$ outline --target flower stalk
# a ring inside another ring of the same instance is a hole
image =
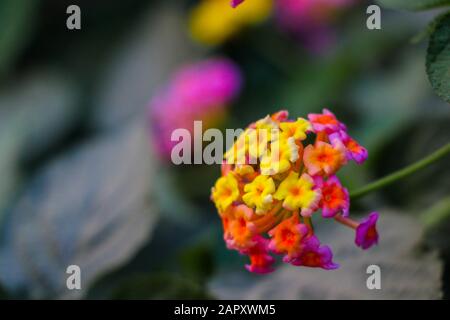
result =
[[[361,188],[357,190],[350,193],[351,201],[362,197],[372,192],[379,190],[388,186],[400,180],[409,176],[441,159],[450,153],[450,143],[448,143],[442,147],[428,156],[406,167],[388,175]]]

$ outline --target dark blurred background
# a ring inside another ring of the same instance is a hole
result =
[[[433,93],[425,72],[426,39],[413,41],[437,12],[416,13],[388,10],[382,10],[382,30],[367,30],[365,9],[370,2],[363,1],[345,9],[332,25],[335,37],[324,49],[312,50],[280,28],[272,15],[261,24],[242,29],[225,42],[212,47],[202,45],[190,36],[188,23],[190,11],[199,1],[0,0],[0,296],[7,298],[162,298],[197,298],[356,299],[448,298],[450,293],[450,171],[447,158],[386,189],[352,203],[351,215],[357,216],[375,210],[381,212],[380,245],[372,251],[363,252],[353,247],[351,234],[324,223],[318,226],[318,231],[335,252],[335,260],[342,265],[340,270],[331,272],[283,266],[272,275],[262,276],[248,274],[244,268],[245,258],[225,248],[220,222],[209,198],[210,188],[220,174],[219,166],[175,166],[158,158],[152,145],[147,114],[148,101],[181,65],[209,57],[225,56],[235,61],[243,71],[244,87],[237,101],[228,107],[227,128],[240,128],[279,109],[287,109],[294,117],[328,108],[347,124],[350,132],[369,150],[369,160],[364,166],[348,165],[340,176],[350,191],[422,158],[450,140],[450,106]],[[365,289],[366,267],[375,263],[382,267],[383,289],[376,292]],[[69,291],[66,287],[66,267],[72,264],[80,265],[82,272],[82,290]],[[66,8],[71,4],[79,4],[82,14],[82,30],[68,30]]]

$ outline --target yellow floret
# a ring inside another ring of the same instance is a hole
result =
[[[287,178],[280,184],[274,196],[274,198],[283,202],[283,207],[288,210],[297,210],[301,209],[301,214],[304,216],[308,216],[312,213],[320,198],[321,194],[319,190],[313,190],[314,183],[310,175],[304,174],[299,178],[298,173],[292,171]]]
[[[268,211],[272,207],[273,201],[273,196],[272,196],[276,189],[275,184],[272,178],[265,176],[261,175],[256,178],[249,184],[245,185],[244,190],[245,193],[242,198],[247,205],[252,208],[256,208],[256,214],[262,214]]]
[[[212,198],[220,214],[221,213],[225,212],[231,204],[239,198],[239,192],[238,183],[235,177],[229,172],[227,175],[218,179],[215,186],[212,190]]]

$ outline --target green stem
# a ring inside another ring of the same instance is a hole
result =
[[[357,199],[366,195],[372,192],[385,187],[394,183],[424,168],[442,158],[450,153],[450,143],[448,143],[430,155],[404,168],[389,175],[367,185],[357,190],[350,193],[351,200]]]

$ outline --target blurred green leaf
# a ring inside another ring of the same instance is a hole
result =
[[[207,299],[211,297],[202,287],[195,282],[183,277],[166,273],[160,273],[162,274],[142,275],[134,276],[121,284],[118,287],[114,292],[112,298],[115,299]]]
[[[0,283],[0,300],[4,300],[8,298],[8,296],[2,285]]]
[[[435,247],[448,252],[450,251],[450,244],[448,240],[448,232],[450,229],[450,197],[446,197],[438,202],[433,206],[422,214],[421,217],[425,227],[425,240],[430,246]]]
[[[435,27],[435,29],[431,36],[427,53],[427,61],[426,63],[428,76],[434,91],[447,102],[450,102],[450,12],[440,18]]]
[[[424,224],[427,229],[432,229],[439,225],[447,220],[450,220],[450,197],[446,197],[431,208],[422,215],[422,219]]]
[[[450,0],[377,0],[378,3],[383,6],[389,8],[397,9],[418,10],[422,10],[445,6],[450,5]]]
[[[171,4],[165,1],[154,9],[143,11],[142,18],[137,21],[137,26],[129,31],[126,39],[118,50],[114,51],[106,72],[102,74],[98,93],[94,99],[95,107],[91,121],[93,127],[107,128],[119,125],[132,117],[145,117],[149,99],[152,95],[167,79],[171,72],[177,69],[179,65],[198,58],[197,54],[193,49],[186,34],[184,27],[184,17],[181,3],[177,1]],[[104,6],[98,6],[99,11],[104,11]],[[128,26],[122,29],[129,30]],[[146,1],[150,4],[154,1]]]
[[[159,212],[151,196],[152,184],[156,185],[153,174],[156,169],[149,151],[145,124],[139,121],[114,132],[105,135],[54,160],[38,173],[36,177],[31,181],[5,221],[6,230],[0,250],[0,280],[14,294],[22,290],[26,291],[33,298],[49,297],[54,298],[78,298],[86,294],[90,284],[103,274],[122,265],[130,259],[152,235],[159,217]],[[83,284],[82,290],[67,291],[66,282],[66,268],[73,264],[81,267]]]
[[[162,166],[155,175],[158,182],[158,187],[154,192],[155,199],[158,203],[158,205],[165,214],[165,216],[173,219],[178,222],[189,225],[194,225],[198,223],[199,214],[198,216],[199,209],[190,201],[189,196],[191,195],[190,190],[200,193],[203,197],[205,195],[205,191],[198,187],[193,189],[192,184],[192,180],[189,181],[190,185],[190,189],[184,186],[187,182],[179,176],[175,174],[177,168],[168,166]],[[179,172],[190,171],[180,169]],[[210,190],[207,186],[205,190]]]
[[[26,43],[32,30],[34,17],[38,1],[20,0],[2,0],[0,3],[0,79],[7,72],[18,55],[21,49]]]
[[[384,143],[399,131],[413,121],[418,114],[424,101],[431,93],[425,72],[422,53],[417,49],[411,50],[401,56],[401,61],[388,71],[379,71],[366,74],[349,91],[352,104],[357,107],[361,116],[357,128],[352,128],[354,134],[369,150],[369,162],[378,161],[377,153]]]
[[[215,268],[214,263],[214,259],[213,252],[214,248],[211,243],[207,243],[204,241],[192,246],[187,248],[182,251],[179,256],[179,262],[184,272],[194,279],[196,279],[203,284],[213,273]]]
[[[1,178],[0,183],[0,224],[5,210],[10,205],[26,176],[25,170],[36,165],[39,161],[46,157],[59,147],[77,122],[78,118],[77,100],[78,91],[76,86],[64,76],[58,73],[41,71],[29,74],[13,85],[0,89],[0,174]]]
[[[349,87],[353,82],[362,84],[358,77],[362,74],[370,74],[371,69],[381,57],[389,55],[392,60],[393,54],[398,54],[398,45],[410,31],[406,21],[393,21],[393,19],[386,19],[383,26],[394,31],[387,33],[376,33],[364,28],[359,28],[360,21],[351,22],[347,34],[336,44],[336,52],[324,58],[308,60],[297,69],[293,69],[294,79],[285,85],[278,103],[284,106],[295,106],[299,115],[304,113],[318,111],[325,107],[332,108],[335,112],[338,104],[345,104],[346,93],[353,92]],[[353,112],[359,112],[359,108],[354,108]]]
[[[197,220],[197,224],[189,225],[167,214],[163,211],[157,227],[153,232],[151,240],[126,264],[99,278],[90,286],[89,291],[84,298],[89,299],[104,299],[110,297],[118,284],[128,280],[130,275],[141,274],[158,274],[162,272],[174,274],[190,278],[201,284],[203,284],[211,271],[209,253],[203,250],[210,246],[214,247],[215,240],[209,231],[204,232],[208,225],[206,222]],[[201,266],[195,261],[184,262],[184,253],[185,251],[206,264]],[[213,239],[208,242],[204,242],[207,236]],[[213,235],[219,235],[218,232]]]
[[[417,34],[411,39],[411,43],[413,44],[417,44],[424,40],[426,38],[427,38],[435,31],[436,27],[443,17],[444,18],[447,14],[447,12],[446,12],[439,15],[430,22],[422,31]]]
[[[5,211],[5,209],[11,202],[21,182],[21,175],[17,167],[23,139],[19,133],[16,119],[12,119],[3,115],[0,109],[0,173],[2,177],[0,181],[0,225],[1,225]]]

